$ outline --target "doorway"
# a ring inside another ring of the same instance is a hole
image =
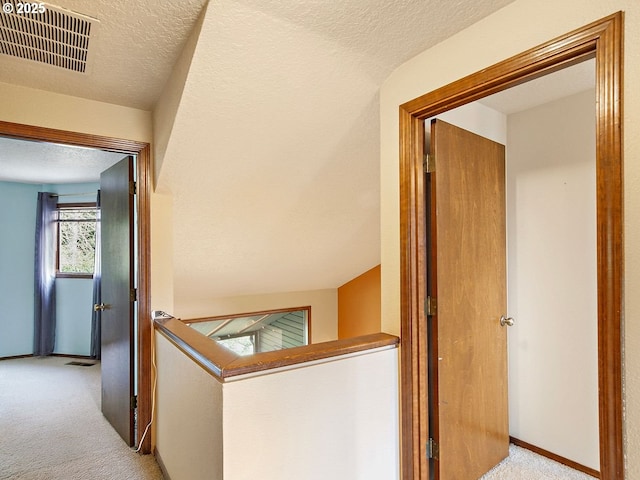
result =
[[[138,326],[136,334],[137,368],[136,377],[138,397],[137,402],[137,423],[144,427],[151,422],[151,346],[152,330],[150,308],[150,205],[149,198],[151,190],[151,164],[150,147],[148,143],[59,130],[0,121],[0,135],[20,139],[94,148],[126,155],[134,155],[137,159],[136,169],[137,185],[137,234],[138,245],[135,254],[137,258],[137,310]],[[140,445],[145,428],[138,428],[135,440],[141,453],[151,453],[151,436],[147,435]]]
[[[426,459],[429,434],[427,404],[429,396],[425,367],[427,355],[424,330],[425,320],[425,233],[422,171],[424,136],[422,125],[424,119],[590,58],[596,59],[597,136],[596,145],[597,250],[598,356],[600,463],[601,479],[612,480],[623,479],[621,350],[622,274],[622,201],[621,114],[622,42],[622,14],[618,13],[554,40],[402,105],[400,109],[401,180],[401,321],[402,343],[402,474],[404,480],[429,478],[429,465]]]

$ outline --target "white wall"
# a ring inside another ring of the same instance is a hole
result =
[[[228,382],[224,386],[224,480],[264,479],[293,480],[391,480],[399,478],[398,427],[398,400],[396,386],[398,379],[398,350],[393,348],[276,373]]]
[[[175,480],[223,479],[228,480],[264,479],[291,480],[393,480],[399,478],[398,423],[398,352],[397,348],[384,348],[272,371],[243,376],[220,383],[160,334],[156,334],[156,346],[158,375],[156,416],[157,426],[156,449],[170,477]]]
[[[475,101],[436,117],[507,146],[508,273],[508,314],[516,318],[516,327],[509,329],[509,387],[510,435],[597,470],[599,466],[598,436],[595,205],[595,91],[590,91],[507,117]]]
[[[517,438],[597,470],[599,466],[597,361],[597,330],[595,152],[595,90],[586,92],[508,116],[507,173],[508,180],[507,195],[509,254],[508,267],[509,313],[518,322],[509,331],[509,367],[510,431]]]
[[[640,163],[632,160],[640,157],[640,136],[632,134],[640,129],[640,65],[636,60],[640,55],[640,4],[634,0],[585,1],[581,0],[541,1],[516,0],[501,10],[406,62],[389,77],[381,89],[381,227],[382,237],[382,329],[386,332],[398,335],[400,327],[399,165],[399,123],[398,106],[419,96],[592,22],[621,10],[625,11],[624,86],[624,183],[625,274],[624,289],[627,293],[640,291],[640,222],[634,212],[640,211]],[[640,295],[627,294],[624,300],[624,342],[625,360],[623,373],[625,381],[625,449],[627,457],[627,479],[640,478],[640,364]]]
[[[506,146],[507,140],[507,116],[502,113],[485,106],[478,102],[473,102],[445,112],[436,116],[436,118],[484,137]],[[425,131],[430,132],[429,118],[425,123]]]

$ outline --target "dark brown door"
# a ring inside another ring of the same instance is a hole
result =
[[[134,254],[133,221],[134,217],[133,172],[133,157],[127,157],[103,172],[100,179],[101,197],[102,270],[101,299],[103,303],[101,344],[102,404],[103,414],[128,445],[132,447],[134,440],[134,412],[132,399],[134,395],[134,314],[135,302],[132,294],[134,287]]]
[[[428,292],[437,302],[436,313],[429,318],[431,413],[430,432],[438,447],[438,454],[432,465],[439,480],[476,480],[508,455],[508,417],[506,328],[500,325],[500,316],[506,314],[505,146],[436,119],[431,125],[431,153],[435,155],[435,172],[427,175],[429,251]]]

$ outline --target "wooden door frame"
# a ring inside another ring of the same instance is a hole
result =
[[[138,425],[135,442],[139,445],[144,429],[151,420],[152,387],[151,374],[151,348],[152,332],[150,298],[150,202],[152,165],[150,143],[47,128],[0,121],[0,135],[20,139],[55,143],[67,145],[95,148],[127,155],[136,155],[137,197],[136,202],[138,219],[137,224],[137,248],[136,252],[138,269],[137,276],[137,301],[138,339],[137,348],[138,390],[137,417]],[[151,453],[151,434],[149,431],[139,451],[145,453]]]
[[[427,480],[429,467],[426,457],[428,426],[426,367],[425,270],[426,263],[423,185],[424,120],[449,110],[591,58],[595,58],[596,85],[597,303],[600,464],[601,480],[620,480],[624,478],[622,371],[623,269],[623,162],[622,154],[623,12],[614,14],[419,97],[400,106],[400,173],[401,297],[401,456],[403,480]]]

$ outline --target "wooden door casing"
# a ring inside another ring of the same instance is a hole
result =
[[[2,121],[0,121],[0,134],[9,137],[79,146],[136,155],[137,193],[137,240],[138,322],[137,341],[138,349],[138,396],[137,421],[142,425],[150,424],[152,413],[151,399],[152,395],[151,354],[152,328],[150,298],[150,207],[151,175],[151,148],[149,143],[137,141],[35,126]],[[140,445],[140,452],[146,454],[151,453],[151,434],[143,436],[144,430],[140,428],[137,432],[137,441]],[[152,424],[149,432],[154,429]]]
[[[430,477],[424,454],[429,434],[423,400],[426,396],[422,383],[427,373],[424,367],[424,322],[424,211],[422,169],[423,158],[424,120],[444,112],[590,58],[596,58],[596,157],[598,308],[598,348],[600,467],[602,480],[624,480],[622,382],[623,250],[623,181],[622,142],[623,12],[617,12],[405,103],[399,107],[400,149],[400,273],[402,413],[402,440],[401,459],[403,480],[425,480]]]

